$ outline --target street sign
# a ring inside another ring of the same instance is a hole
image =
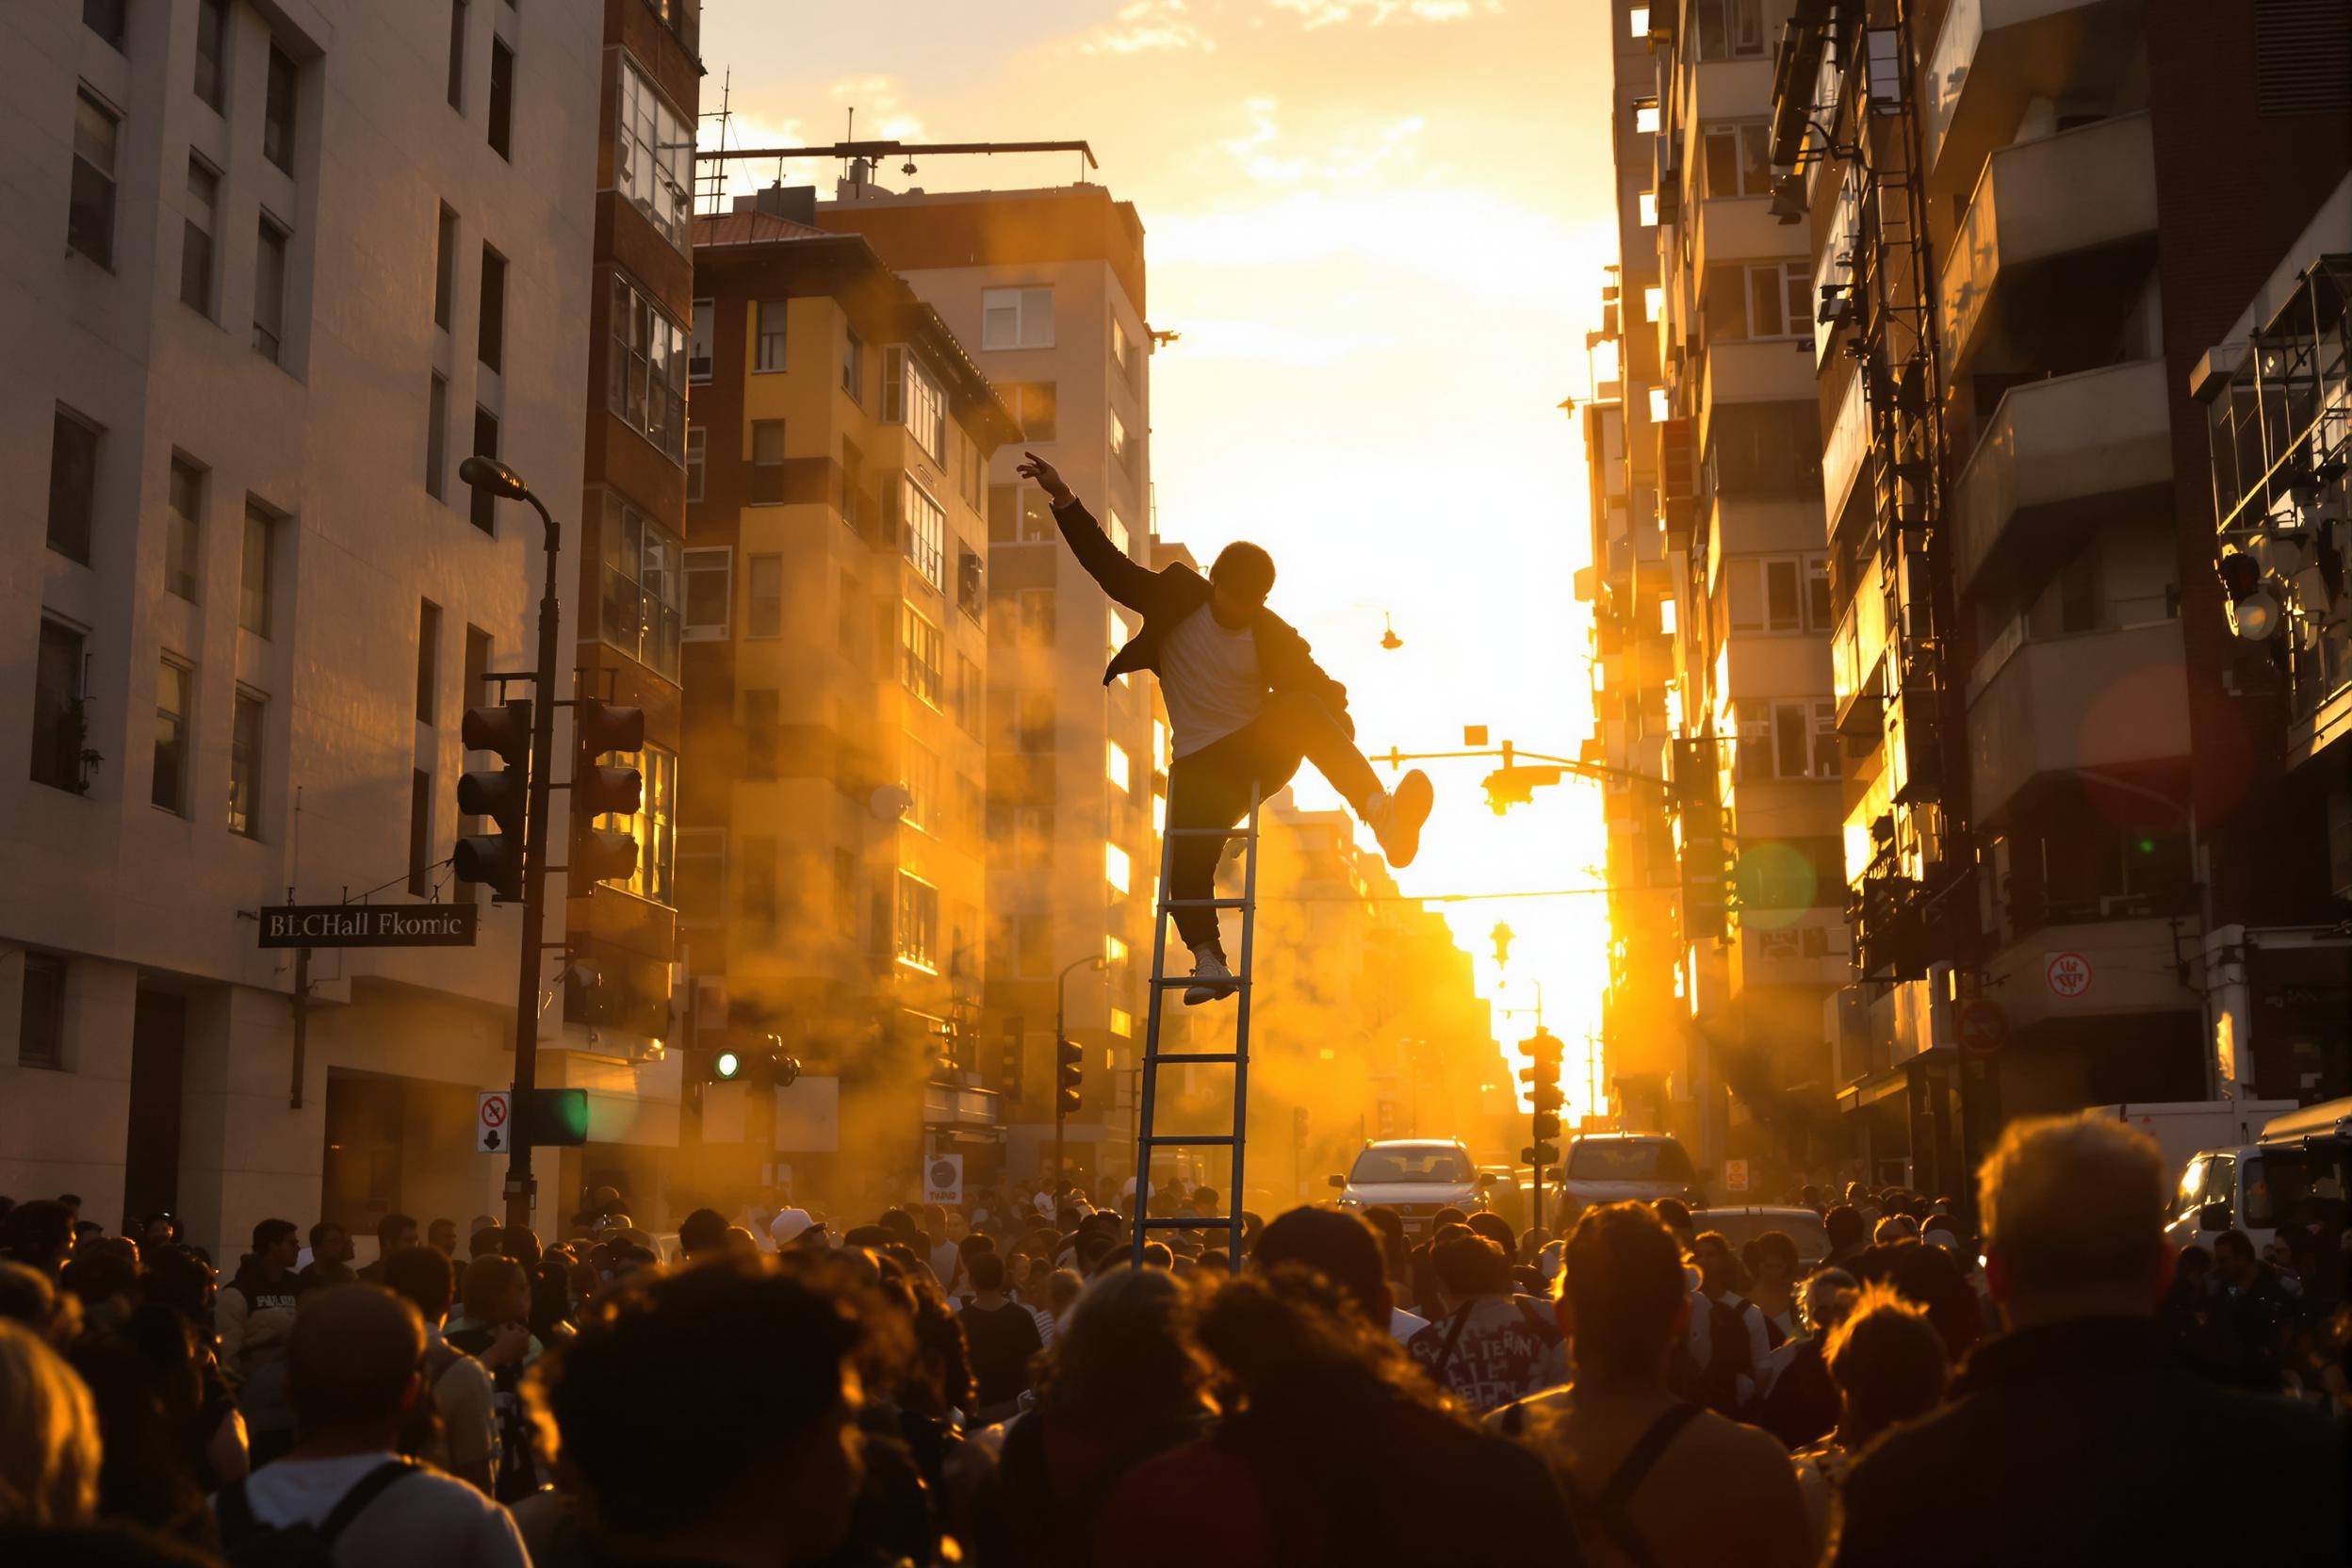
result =
[[[959,1205],[963,1200],[963,1155],[959,1153],[941,1153],[934,1156],[927,1162],[924,1174],[925,1202],[945,1205]]]
[[[511,1119],[511,1097],[507,1091],[486,1091],[479,1094],[476,1132],[477,1151],[495,1154],[506,1152],[513,1141],[509,1126]]]
[[[1982,1059],[1996,1055],[2005,1043],[2009,1032],[2005,1014],[1997,1003],[1980,998],[1960,1003],[1957,1011],[1956,1028],[1959,1049],[1964,1056]]]
[[[2087,958],[2076,952],[2062,952],[2046,955],[2045,972],[2047,984],[2053,994],[2065,999],[2080,998],[2090,988],[2094,972]]]
[[[476,906],[461,904],[392,905],[383,906],[334,904],[265,906],[259,910],[259,946],[264,949],[289,948],[475,946],[479,911]]]
[[[1724,1162],[1724,1189],[1731,1193],[1745,1193],[1749,1188],[1749,1162],[1744,1159],[1729,1159]]]

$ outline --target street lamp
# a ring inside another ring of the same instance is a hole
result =
[[[459,476],[472,489],[500,499],[521,499],[532,507],[543,524],[546,567],[540,605],[521,888],[523,912],[518,972],[510,1156],[505,1190],[507,1226],[526,1230],[531,1226],[535,1197],[529,1107],[534,1094],[539,975],[545,920],[544,880],[547,868],[553,719],[560,614],[558,566],[561,530],[542,503],[514,468],[494,458],[475,454],[461,462]]]
[[[1072,961],[1060,970],[1056,983],[1054,1103],[1054,1200],[1058,1210],[1064,1180],[1064,1152],[1066,1113],[1060,1080],[1063,1055],[1068,1047],[1065,1021],[1067,977],[1079,968],[1106,969],[1106,958],[1098,953]]]

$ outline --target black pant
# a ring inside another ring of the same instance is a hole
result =
[[[1169,773],[1168,828],[1233,828],[1248,810],[1253,786],[1262,800],[1279,792],[1291,780],[1302,760],[1309,760],[1359,812],[1381,791],[1376,775],[1341,725],[1320,702],[1299,692],[1271,695],[1258,718],[1242,728],[1172,762]],[[1179,902],[1213,898],[1215,872],[1226,840],[1218,833],[1195,833],[1171,840],[1168,895]],[[1177,931],[1187,948],[1219,943],[1216,909],[1200,906],[1173,910]]]

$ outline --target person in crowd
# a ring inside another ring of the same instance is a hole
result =
[[[1845,1268],[1870,1244],[1859,1209],[1850,1200],[1832,1204],[1823,1214],[1823,1225],[1829,1247],[1822,1262],[1822,1267]]]
[[[412,1462],[399,1452],[405,1412],[415,1396],[427,1339],[417,1311],[408,1301],[379,1286],[358,1283],[322,1289],[306,1298],[287,1339],[288,1391],[302,1438],[286,1458],[220,1490],[213,1502],[222,1542],[233,1554],[270,1532],[303,1526],[328,1539],[335,1568],[530,1568],[522,1544],[506,1511],[466,1483]]]
[[[1864,1286],[1823,1347],[1823,1356],[1839,1396],[1838,1425],[1828,1437],[1792,1454],[1806,1502],[1816,1553],[1826,1541],[1834,1498],[1853,1458],[1882,1432],[1933,1410],[1942,1396],[1951,1367],[1944,1341],[1922,1307],[1903,1299],[1886,1285]]]
[[[1005,1297],[1006,1266],[1004,1259],[992,1251],[977,1251],[966,1263],[973,1294],[964,1304],[960,1315],[977,1387],[977,1406],[972,1414],[974,1424],[988,1425],[1010,1417],[1030,1385],[1030,1364],[1044,1344],[1031,1311]]]
[[[1135,1467],[1115,1489],[1095,1524],[1093,1560],[1099,1564],[1370,1565],[1444,1563],[1470,1568],[1580,1561],[1564,1499],[1537,1457],[1472,1425],[1413,1368],[1381,1322],[1379,1257],[1369,1233],[1292,1233],[1291,1250],[1312,1252],[1335,1243],[1335,1265],[1357,1277],[1352,1288],[1298,1260],[1252,1268],[1222,1287],[1203,1310],[1197,1337],[1231,1386],[1228,1412],[1211,1432]],[[1367,1478],[1412,1477],[1409,1486],[1366,1485]],[[1375,1292],[1371,1311],[1358,1291]]]
[[[470,1234],[467,1246],[468,1259],[500,1255],[502,1241],[502,1232],[500,1227],[494,1223],[474,1230]]]
[[[1398,1309],[1408,1309],[1415,1305],[1411,1297],[1411,1269],[1407,1239],[1401,1217],[1393,1206],[1374,1203],[1359,1212],[1363,1220],[1373,1227],[1380,1238],[1384,1271]],[[1400,1340],[1411,1336],[1400,1334]]]
[[[779,1211],[770,1222],[769,1232],[771,1242],[778,1250],[795,1244],[811,1227],[813,1222],[810,1215],[804,1209],[789,1206]]]
[[[357,1278],[368,1282],[384,1284],[384,1263],[397,1252],[416,1245],[418,1236],[417,1222],[407,1215],[396,1212],[382,1217],[376,1224],[377,1254],[374,1260],[357,1270]]]
[[[89,1245],[79,1248],[59,1273],[57,1286],[79,1300],[85,1331],[108,1331],[120,1327],[141,1298],[140,1272],[135,1255],[128,1256],[106,1246]],[[121,1238],[113,1238],[114,1245],[128,1247]]]
[[[1750,1278],[1746,1296],[1764,1315],[1771,1350],[1776,1350],[1788,1340],[1802,1337],[1805,1331],[1795,1293],[1801,1261],[1794,1239],[1784,1231],[1767,1229],[1740,1247],[1740,1257]],[[1764,1389],[1769,1391],[1769,1375],[1758,1379]]]
[[[1886,1246],[1907,1239],[1916,1239],[1920,1233],[1917,1220],[1905,1214],[1889,1214],[1879,1221],[1872,1231],[1871,1237],[1873,1246]]]
[[[294,1268],[301,1248],[300,1231],[293,1221],[270,1217],[257,1223],[252,1233],[253,1250],[243,1258],[230,1283],[220,1291],[216,1312],[220,1364],[247,1426],[253,1465],[262,1467],[292,1448],[295,1438],[294,1414],[286,1394],[286,1348],[300,1297],[306,1287]]]
[[[428,1225],[426,1234],[427,1244],[454,1261],[458,1236],[456,1222],[449,1218],[435,1218]]]
[[[172,1247],[180,1244],[181,1239],[179,1223],[175,1216],[167,1211],[158,1211],[143,1217],[140,1222],[139,1239],[143,1254],[164,1247]]]
[[[1856,1298],[1859,1282],[1846,1269],[1823,1267],[1807,1278],[1798,1295],[1803,1337],[1784,1343],[1767,1358],[1764,1379],[1766,1391],[1751,1420],[1793,1449],[1818,1441],[1833,1429],[1838,1417],[1838,1396],[1824,1359],[1825,1335],[1838,1324]]]
[[[447,1343],[442,1329],[454,1295],[454,1276],[449,1258],[433,1247],[409,1247],[383,1261],[382,1283],[417,1309],[428,1342],[419,1366],[423,1391],[434,1419],[432,1430],[421,1433],[414,1449],[449,1474],[468,1482],[486,1495],[494,1495],[501,1444],[492,1375],[478,1359]]]
[[[1953,1251],[1907,1237],[1884,1245],[1874,1245],[1854,1260],[1850,1269],[1862,1283],[1886,1282],[1903,1298],[1926,1308],[1930,1320],[1944,1336],[1951,1360],[1960,1362],[1983,1335],[1984,1320],[1980,1298]]]
[[[1518,1426],[1561,1476],[1587,1535],[1622,1561],[1663,1568],[1705,1568],[1733,1560],[1747,1568],[1798,1568],[1814,1560],[1804,1501],[1786,1450],[1772,1436],[1675,1396],[1668,1380],[1691,1305],[1680,1247],[1655,1213],[1635,1202],[1588,1208],[1569,1238],[1557,1309],[1571,1344],[1575,1381],[1499,1412],[1493,1424],[1507,1430]]]
[[[1840,1568],[2001,1562],[2342,1562],[2346,1557],[2343,1433],[2323,1414],[2292,1402],[2214,1386],[2174,1360],[2155,1318],[2172,1260],[2163,1233],[2171,1189],[2156,1143],[2123,1123],[2082,1116],[2012,1121],[1979,1173],[1988,1283],[2008,1329],[1971,1352],[1944,1409],[1882,1436],[1849,1470],[1832,1560]],[[2229,1499],[2226,1507],[2181,1507],[2178,1460],[2195,1453],[2201,1496]]]
[[[1689,1205],[1674,1198],[1663,1198],[1654,1200],[1651,1206],[1660,1221],[1674,1237],[1688,1258],[1695,1249],[1696,1234],[1692,1215]]]
[[[681,1254],[689,1262],[694,1262],[724,1250],[729,1226],[725,1217],[712,1208],[703,1207],[693,1211],[678,1223],[678,1235]]]
[[[1446,1312],[1415,1334],[1406,1348],[1441,1388],[1448,1389],[1473,1412],[1482,1413],[1563,1379],[1566,1356],[1558,1329],[1528,1301],[1516,1296],[1509,1258],[1490,1239],[1474,1233],[1448,1237],[1431,1249]]]
[[[300,1270],[303,1289],[354,1282],[359,1277],[351,1265],[356,1250],[346,1227],[330,1220],[322,1220],[312,1225],[308,1233],[312,1261]]]
[[[81,1331],[79,1299],[61,1289],[57,1278],[13,1261],[0,1261],[0,1320],[14,1321],[37,1334],[54,1348],[69,1345]]]
[[[211,1474],[206,1438],[204,1369],[188,1322],[159,1302],[139,1304],[102,1330],[87,1333],[70,1349],[69,1360],[91,1395],[104,1455],[100,1477],[100,1511],[103,1516],[207,1549],[216,1542],[204,1498]]]
[[[73,1250],[74,1215],[63,1205],[51,1200],[36,1200],[17,1204],[0,1217],[0,1257],[54,1276],[59,1271]]]
[[[2217,1309],[2222,1284],[2214,1270],[2212,1252],[2194,1242],[2178,1250],[2173,1276],[2158,1310],[2158,1322],[2183,1360],[2217,1378],[2222,1376],[2223,1354],[2218,1338]]]
[[[2213,1312],[2221,1380],[2257,1392],[2274,1392],[2281,1386],[2280,1343],[2283,1325],[2290,1314],[2290,1302],[2270,1265],[2262,1260],[2245,1233],[2234,1229],[2222,1233],[2213,1239],[2213,1255],[2220,1288]]]
[[[102,1450],[94,1405],[83,1381],[39,1332],[18,1322],[0,1318],[0,1526],[62,1527],[87,1524],[96,1513],[101,1490]]]
[[[1709,1315],[1711,1356],[1706,1386],[1707,1403],[1728,1414],[1746,1411],[1758,1396],[1772,1341],[1764,1313],[1746,1295],[1750,1280],[1744,1265],[1723,1233],[1711,1231],[1694,1236],[1691,1255],[1701,1274],[1700,1295]]]
[[[543,1348],[527,1326],[531,1304],[531,1280],[519,1262],[501,1256],[482,1256],[468,1263],[458,1288],[464,1314],[447,1326],[442,1336],[450,1348],[477,1359],[491,1378],[498,1437],[493,1493],[501,1503],[527,1496],[539,1486],[529,1420],[519,1393],[523,1371]]]

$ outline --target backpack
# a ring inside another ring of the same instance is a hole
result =
[[[240,1478],[219,1493],[216,1513],[225,1557],[232,1568],[333,1568],[332,1547],[342,1532],[369,1503],[417,1466],[405,1460],[392,1460],[361,1477],[319,1523],[302,1522],[281,1527],[263,1526],[253,1512],[246,1493],[248,1479]]]

